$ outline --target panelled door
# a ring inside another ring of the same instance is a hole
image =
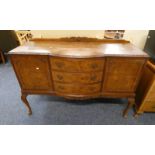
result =
[[[12,56],[11,59],[15,70],[17,74],[17,76],[21,84],[22,88],[22,89],[27,90],[52,90],[52,86],[51,82],[49,66],[48,61],[48,56],[38,55],[15,55],[17,56]]]
[[[125,92],[134,92],[141,72],[141,70],[145,61],[143,59],[137,58],[107,58],[106,61],[106,66],[104,78],[103,89],[104,92]]]

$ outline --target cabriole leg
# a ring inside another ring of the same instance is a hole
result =
[[[127,117],[128,112],[130,108],[132,108],[135,103],[135,99],[133,98],[128,98],[128,104],[123,113],[123,117]]]
[[[3,54],[1,50],[0,53],[0,55],[3,63],[5,63],[5,59]]]
[[[28,103],[26,96],[27,98],[27,94],[22,94],[21,97],[21,99],[26,106],[28,113],[28,115],[31,115],[32,113],[31,106],[30,108],[29,101]]]
[[[142,112],[135,112],[134,117],[136,118],[140,115],[144,113]]]

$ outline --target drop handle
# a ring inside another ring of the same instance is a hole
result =
[[[96,69],[98,67],[97,64],[93,63],[92,65],[91,63],[91,68],[94,69]]]
[[[57,75],[57,78],[60,80],[64,79],[63,78],[63,76],[59,75]]]
[[[91,76],[90,80],[91,78],[91,81],[95,81],[96,79],[96,75],[92,75],[94,76]]]

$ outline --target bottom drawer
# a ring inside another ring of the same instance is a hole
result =
[[[55,91],[58,92],[66,94],[70,94],[70,95],[74,94],[81,95],[91,94],[95,93],[100,92],[101,84],[101,83],[94,84],[88,85],[78,85],[70,84],[66,84],[56,83],[55,81],[54,85]]]
[[[145,101],[143,107],[143,111],[155,112],[155,100],[154,102],[152,101]]]

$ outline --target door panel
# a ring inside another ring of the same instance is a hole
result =
[[[12,56],[12,58],[11,58],[18,77],[23,89],[28,90],[51,90],[52,88],[51,80],[50,75],[49,67],[48,62],[48,57],[46,56],[31,55],[27,55],[21,56],[23,55],[18,55],[16,56]]]
[[[142,66],[143,68],[144,60],[136,58],[107,58],[106,65],[105,75],[103,87],[103,91],[108,92],[134,92],[136,84],[141,72]]]

